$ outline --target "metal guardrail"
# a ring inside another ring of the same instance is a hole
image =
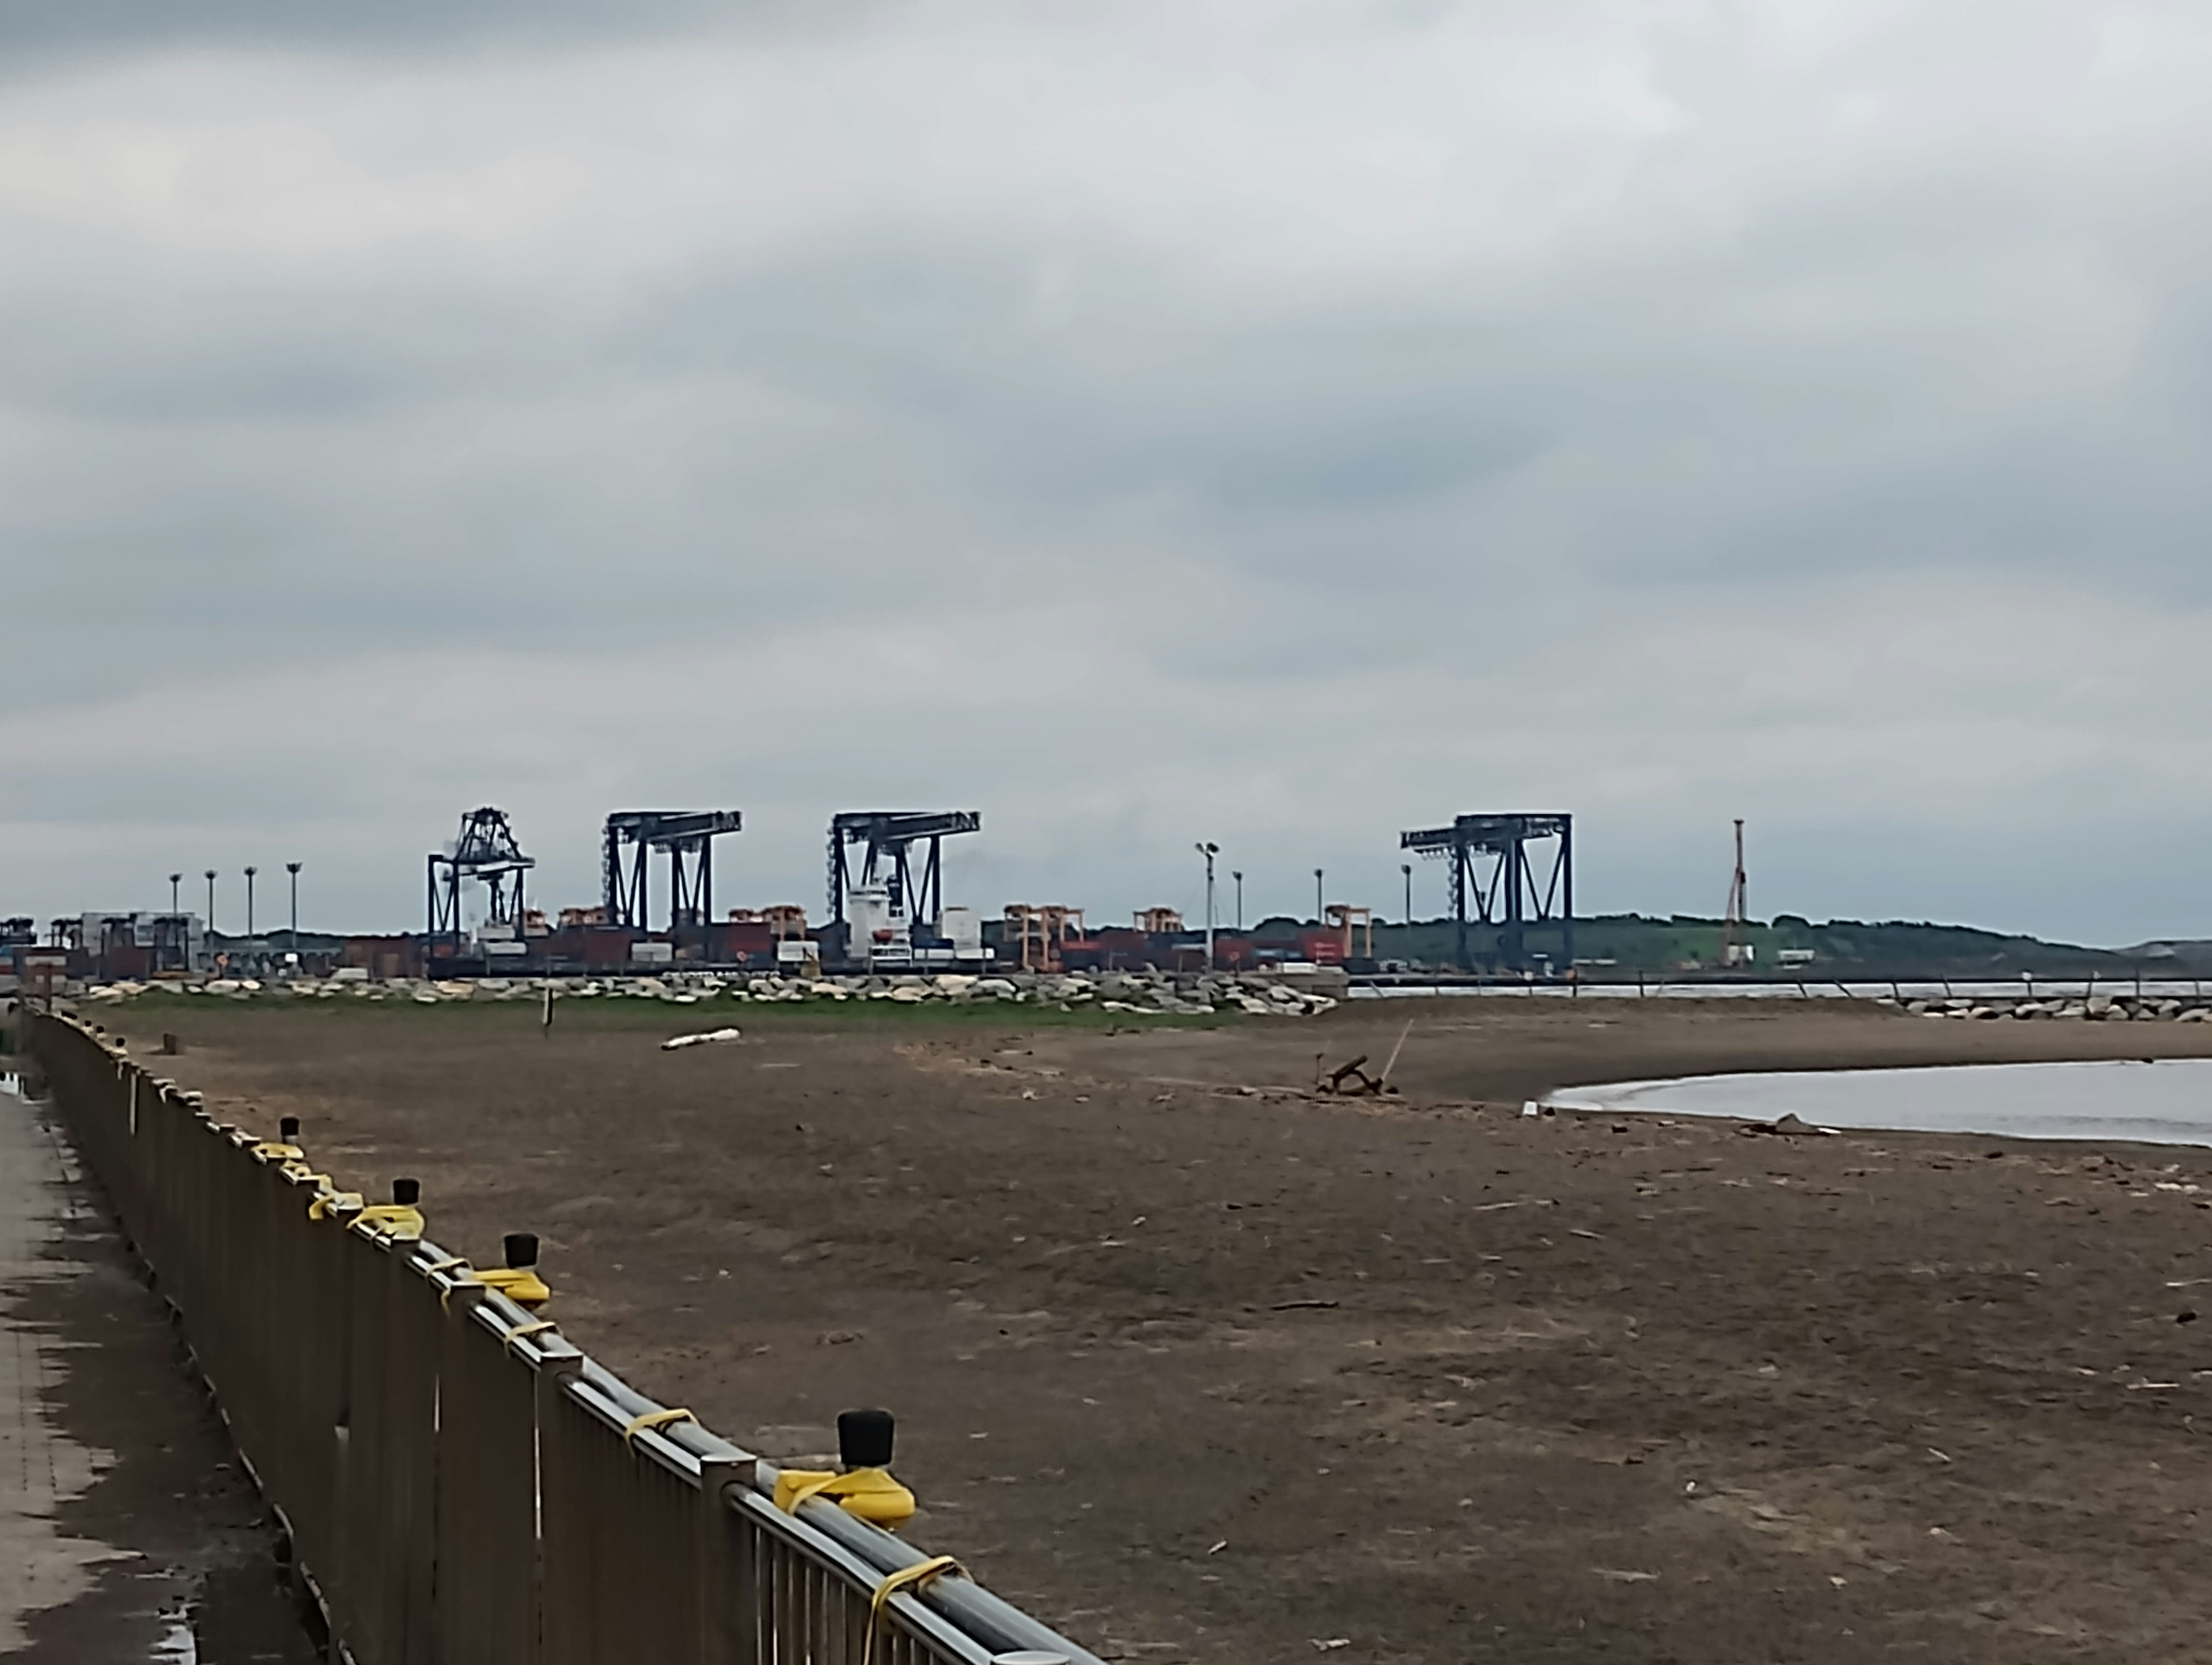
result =
[[[1095,1657],[953,1570],[886,1593],[886,1580],[928,1559],[912,1546],[817,1498],[787,1514],[775,1504],[775,1468],[638,1393],[429,1241],[396,1234],[299,1160],[210,1116],[197,1096],[149,1073],[71,1019],[37,1018],[33,1043],[75,1140],[173,1312],[261,1490],[283,1518],[336,1643],[362,1665],[1101,1665]]]

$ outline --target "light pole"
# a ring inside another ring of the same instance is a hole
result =
[[[289,877],[290,902],[289,949],[295,956],[299,949],[298,936],[298,878],[303,865],[301,861],[289,861],[285,866]]]
[[[1313,871],[1316,886],[1316,921],[1317,928],[1324,923],[1323,883],[1323,868],[1317,867]]]
[[[167,877],[172,887],[172,915],[176,915],[180,913],[179,896],[179,889],[182,874],[179,872],[173,872]]]
[[[1218,845],[1207,842],[1200,842],[1194,846],[1204,860],[1206,871],[1206,964],[1209,970],[1215,967],[1215,858],[1218,852]]]
[[[207,920],[206,929],[211,936],[216,931],[216,882],[218,875],[216,870],[210,869],[204,872],[208,894]]]
[[[1407,926],[1410,928],[1413,922],[1413,916],[1411,896],[1411,876],[1413,869],[1410,864],[1401,864],[1401,874],[1404,879],[1405,893],[1405,915]]]
[[[1242,886],[1243,876],[1242,871],[1232,870],[1232,878],[1235,883],[1236,900],[1236,927],[1241,933],[1243,930]]]
[[[246,937],[250,942],[254,935],[254,880],[258,871],[257,867],[249,865],[243,869],[246,889]]]

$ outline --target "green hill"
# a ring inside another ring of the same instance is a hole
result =
[[[2106,950],[1930,921],[1832,920],[1818,924],[1797,915],[1750,923],[1744,935],[1753,957],[1737,975],[1869,979],[2014,978],[2023,972],[2053,977],[2188,973],[2195,956],[2178,951],[2197,945],[2148,945],[2132,950]],[[1576,920],[1574,957],[1591,977],[1721,970],[1723,922],[1717,918],[1622,914]],[[1375,927],[1375,948],[1377,959],[1407,961],[1425,968],[1449,968],[1455,958],[1453,924],[1445,920]],[[1528,952],[1561,959],[1561,934],[1556,924],[1524,927]],[[1496,927],[1470,927],[1468,942],[1479,962],[1496,960]],[[1253,935],[1289,937],[1311,922],[1269,919]]]

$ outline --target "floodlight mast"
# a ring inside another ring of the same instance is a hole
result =
[[[1194,847],[1204,861],[1206,878],[1205,901],[1207,969],[1213,969],[1217,966],[1216,950],[1217,920],[1215,860],[1219,852],[1219,845],[1211,842],[1199,841]]]

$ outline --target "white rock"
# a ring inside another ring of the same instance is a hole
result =
[[[672,1051],[705,1044],[728,1043],[742,1039],[742,1031],[734,1026],[674,1036],[661,1043],[661,1050]]]

